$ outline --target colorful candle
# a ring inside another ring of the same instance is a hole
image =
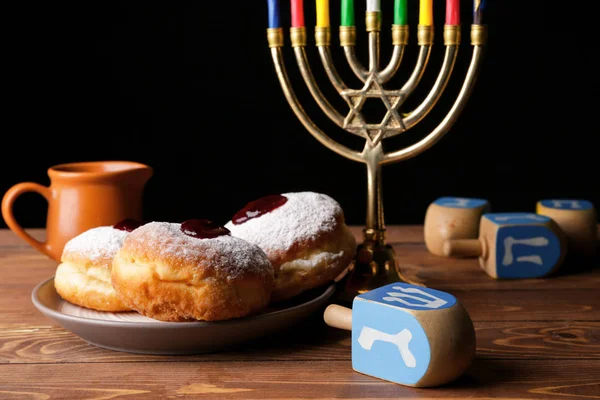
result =
[[[460,0],[446,0],[446,25],[460,25]]]
[[[316,0],[317,25],[317,27],[321,27],[325,28],[330,27],[329,4],[329,0]]]
[[[420,0],[419,25],[428,26],[433,25],[433,13],[432,6],[433,0]]]
[[[280,9],[279,5],[280,1],[278,0],[267,0],[268,4],[268,23],[269,28],[276,28],[280,27]]]
[[[367,12],[379,12],[381,11],[380,0],[367,0]]]
[[[291,19],[292,27],[305,27],[304,17],[304,13],[303,0],[291,0]]]
[[[355,26],[354,4],[354,0],[342,0],[341,7],[341,26]]]
[[[473,17],[473,24],[483,24],[484,22],[483,16],[483,12],[485,4],[485,0],[474,0]]]
[[[397,25],[407,25],[408,23],[407,8],[407,0],[395,0],[394,7],[394,24]]]

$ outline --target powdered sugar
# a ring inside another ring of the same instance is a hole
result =
[[[254,273],[262,276],[273,275],[273,268],[264,251],[257,246],[236,237],[228,235],[219,236],[214,238],[202,239],[189,236],[182,232],[180,223],[150,222],[132,232],[126,243],[127,249],[130,253],[141,252],[151,253],[156,260],[170,260],[183,263],[187,265],[196,265],[201,261],[207,259],[211,260],[211,265],[217,273],[230,278],[234,278],[249,273]]]
[[[337,225],[336,219],[342,212],[340,205],[332,198],[324,194],[309,192],[282,193],[289,201],[272,211],[238,225],[233,224],[230,220],[225,226],[231,231],[231,234],[253,243],[266,250],[278,250],[287,251],[297,240],[308,240],[316,237],[319,233],[333,231]]]
[[[335,253],[323,251],[312,255],[307,259],[295,259],[286,263],[281,264],[280,271],[293,270],[310,270],[315,268],[320,265],[330,265],[338,260],[344,256],[344,252],[342,251]]]
[[[111,259],[120,248],[125,238],[130,232],[115,229],[111,226],[103,226],[90,229],[75,237],[66,243],[63,252],[75,253],[80,254],[94,262]]]

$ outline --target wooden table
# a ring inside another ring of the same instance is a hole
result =
[[[354,372],[351,367],[350,332],[327,327],[322,321],[322,312],[308,319],[288,333],[250,343],[244,350],[193,356],[147,356],[109,351],[92,346],[48,320],[34,307],[30,299],[32,289],[36,284],[53,275],[56,264],[32,249],[9,231],[0,230],[0,399],[85,399],[156,398],[259,399],[344,398],[348,399],[445,398],[482,398],[600,399],[600,267],[586,272],[536,280],[495,281],[482,272],[474,259],[458,260],[440,258],[429,254],[422,243],[422,227],[418,226],[389,227],[388,238],[394,245],[406,279],[454,294],[470,313],[476,327],[477,343],[476,359],[465,376],[445,387],[416,389],[389,383]],[[32,230],[33,235],[43,237],[44,231]]]

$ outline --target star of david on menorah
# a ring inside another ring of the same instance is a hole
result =
[[[473,0],[473,21],[470,32],[472,49],[471,61],[462,86],[451,108],[436,128],[415,144],[393,151],[384,152],[383,141],[407,131],[424,119],[440,99],[451,77],[461,41],[459,0],[446,0],[446,19],[443,31],[445,54],[438,76],[425,99],[413,111],[402,112],[401,107],[417,87],[428,64],[434,39],[433,0],[420,0],[419,23],[417,30],[418,55],[414,69],[402,87],[391,90],[385,87],[399,69],[406,48],[409,44],[409,26],[407,22],[407,0],[394,0],[394,20],[391,30],[393,51],[387,64],[382,67],[380,56],[380,37],[382,25],[380,0],[366,0],[365,24],[368,35],[368,66],[362,65],[356,53],[357,34],[354,19],[354,5],[352,0],[341,0],[341,24],[339,28],[339,40],[349,66],[363,86],[351,88],[343,81],[333,62],[331,48],[331,32],[328,0],[316,0],[317,23],[314,29],[314,39],[322,65],[330,82],[349,107],[348,113],[341,113],[329,103],[320,89],[309,66],[306,50],[308,41],[304,18],[303,1],[290,0],[291,24],[289,36],[299,70],[311,94],[324,113],[341,129],[366,139],[362,152],[352,149],[332,139],[313,122],[303,108],[291,85],[285,66],[282,48],[285,44],[285,34],[280,22],[280,0],[268,0],[269,24],[267,37],[276,73],[289,105],[305,128],[323,145],[334,152],[351,160],[365,164],[367,169],[367,210],[363,242],[357,247],[357,254],[344,281],[344,289],[341,297],[350,300],[356,295],[392,282],[403,281],[393,248],[386,243],[382,193],[382,166],[415,157],[431,147],[448,132],[463,110],[474,86],[480,67],[486,35],[486,27],[483,23],[483,0]],[[380,99],[387,110],[380,123],[367,123],[362,110],[367,99]]]

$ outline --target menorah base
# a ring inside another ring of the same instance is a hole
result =
[[[388,284],[398,282],[403,282],[398,269],[397,262],[394,249],[382,241],[370,240],[366,240],[358,245],[356,257],[349,268],[348,272],[344,278],[338,283],[341,290],[337,297],[340,302],[349,305],[351,304],[355,296]]]

